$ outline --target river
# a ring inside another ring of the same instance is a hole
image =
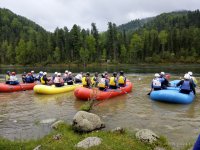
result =
[[[100,71],[105,70],[112,72],[115,67],[116,72],[122,69],[126,71],[126,75],[134,85],[132,92],[125,95],[104,101],[100,103],[96,102],[97,103],[93,109],[92,112],[102,117],[102,119],[106,124],[105,130],[114,128],[118,126],[124,127],[131,131],[135,131],[137,129],[147,128],[152,130],[159,135],[163,135],[166,136],[172,146],[177,149],[184,146],[189,143],[194,141],[199,133],[200,123],[200,103],[199,99],[200,91],[198,86],[197,89],[197,97],[193,103],[186,105],[162,103],[150,100],[147,94],[150,89],[150,83],[155,72],[165,71],[171,73],[171,79],[179,79],[185,72],[192,71],[199,81],[200,79],[200,65],[169,65],[156,67],[152,66],[133,66],[123,66],[101,68]],[[21,91],[23,92],[5,93],[0,93],[0,136],[13,140],[16,139],[34,139],[42,137],[50,132],[51,122],[55,120],[64,120],[69,123],[71,123],[73,117],[80,107],[85,102],[77,100],[74,96],[72,92],[54,95],[40,95],[36,94],[32,91]],[[1,82],[4,78],[2,73],[8,70],[19,72],[33,70],[30,68],[23,68],[5,67],[0,69]],[[49,72],[60,71],[64,72],[65,69],[69,69],[78,72],[77,68],[64,68],[34,68],[35,71],[46,70]],[[95,67],[96,68],[83,69],[79,71],[90,71],[92,72],[99,71],[99,69]]]

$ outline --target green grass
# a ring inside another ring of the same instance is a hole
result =
[[[36,146],[41,145],[40,149],[43,150],[76,150],[75,145],[80,141],[87,137],[94,136],[101,138],[103,140],[101,145],[89,148],[89,150],[153,150],[155,146],[158,146],[166,148],[166,150],[171,150],[170,146],[167,143],[165,138],[161,137],[156,143],[152,144],[146,144],[139,141],[135,138],[134,133],[126,132],[124,134],[114,133],[106,131],[95,131],[90,133],[80,134],[77,133],[73,131],[71,126],[64,124],[60,124],[57,130],[53,130],[50,134],[46,136],[41,139],[36,140],[24,141],[11,141],[1,138],[0,139],[0,149],[7,150],[33,150]],[[57,134],[62,134],[61,139],[57,140],[53,140],[53,136]]]

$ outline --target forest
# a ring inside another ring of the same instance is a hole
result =
[[[24,17],[15,14],[8,9],[0,8],[0,64],[12,64],[29,65],[39,64],[43,65],[52,64],[66,64],[71,63],[75,64],[80,63],[86,64],[95,63],[103,63],[107,62],[112,63],[123,63],[127,64],[146,63],[200,63],[200,14],[199,10],[191,11],[179,11],[168,13],[164,13],[152,18],[141,19],[134,20],[126,24],[118,26],[114,23],[108,22],[107,26],[107,31],[103,32],[99,32],[95,23],[91,23],[91,29],[83,29],[78,25],[74,24],[70,31],[67,27],[57,28],[52,32],[47,31],[43,28],[32,21]]]

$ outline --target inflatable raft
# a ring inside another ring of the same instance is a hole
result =
[[[179,92],[180,87],[168,87],[168,88],[164,90],[152,91],[150,95],[150,98],[155,101],[158,101],[171,103],[188,104],[192,102],[194,100],[195,96],[193,92],[190,92],[190,94],[184,94]],[[171,85],[175,85],[181,80],[176,80],[169,83],[171,83]]]
[[[0,92],[14,92],[19,91],[32,90],[33,88],[36,84],[37,83],[21,83],[17,85],[11,85],[3,83],[0,83]]]
[[[36,85],[34,88],[34,92],[40,94],[50,94],[48,95],[53,94],[57,94],[66,92],[74,90],[76,87],[79,87],[83,85],[79,84],[75,84],[73,85],[65,85],[61,87],[57,87],[54,85],[49,86],[47,85]]]
[[[103,100],[107,99],[121,95],[125,94],[129,92],[131,92],[132,88],[132,83],[129,81],[127,81],[125,87],[121,87],[117,89],[108,89],[105,91],[101,91],[97,89],[99,88],[88,89],[90,88],[80,87],[75,89],[74,94],[76,97],[77,98],[81,100],[89,100],[93,99],[98,100]]]

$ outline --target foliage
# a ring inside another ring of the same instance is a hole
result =
[[[109,62],[114,63],[160,63],[171,62],[194,63],[198,63],[200,59],[200,14],[199,10],[193,11],[181,11],[161,14],[155,17],[135,20],[117,27],[115,23],[109,22],[107,31],[99,33],[95,23],[91,23],[91,30],[86,30],[75,24],[70,31],[67,27],[60,28],[56,28],[53,33],[45,31],[43,28],[31,21],[23,17],[17,15],[6,9],[0,8],[0,63],[3,64],[46,64],[51,63],[51,64],[75,62],[80,63]]]

